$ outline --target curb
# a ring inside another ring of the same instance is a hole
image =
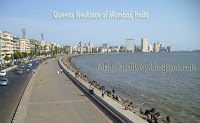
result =
[[[0,71],[6,71],[7,72],[17,67],[17,65],[14,65],[14,66],[7,68],[3,70]]]

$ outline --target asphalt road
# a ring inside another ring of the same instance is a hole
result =
[[[23,65],[26,67],[22,68],[23,72],[21,75],[18,75],[18,74],[14,72],[14,69],[7,72],[6,79],[7,77],[9,81],[9,85],[5,86],[0,86],[0,123],[9,123],[13,120],[12,119],[17,107],[22,95],[27,84],[31,76],[32,72],[32,70],[36,68],[36,67],[40,64],[35,62],[37,61],[32,61],[32,67],[28,69],[30,70],[28,74],[27,69],[27,64]],[[4,77],[0,77],[0,79],[2,78]]]

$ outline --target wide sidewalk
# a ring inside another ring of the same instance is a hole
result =
[[[148,123],[147,121],[138,116],[132,112],[128,110],[125,110],[125,106],[124,108],[122,105],[115,101],[111,98],[106,95],[105,94],[103,98],[102,96],[102,92],[97,89],[96,90],[95,94],[103,100],[112,107],[119,112],[124,116],[128,118],[131,122],[136,123]],[[88,90],[90,85],[90,84],[82,79],[80,78],[75,78],[80,82],[86,87],[87,87]],[[75,77],[75,73],[70,70],[61,62],[61,64],[66,71],[74,77]]]
[[[28,87],[27,87],[20,104],[16,113],[16,116],[13,121],[15,123],[68,123],[77,123],[88,122],[103,123],[116,122],[112,117],[107,114],[101,109],[99,108],[82,92],[79,89],[65,74],[61,73],[57,77],[57,71],[60,69],[57,63],[56,59],[50,59],[47,64],[42,64],[36,71],[29,83]]]

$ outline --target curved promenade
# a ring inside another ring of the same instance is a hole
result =
[[[47,64],[43,63],[36,71],[29,83],[24,94],[20,103],[13,121],[15,123],[41,123],[39,122],[46,123],[50,123],[48,122],[57,123],[55,122],[64,123],[68,122],[71,123],[91,122],[100,123],[119,122],[119,120],[114,117],[108,112],[98,104],[89,96],[82,91],[63,73],[60,73],[58,77],[56,72],[60,69],[56,60],[57,59],[50,59]]]
[[[90,95],[91,97],[108,111],[114,116],[122,122],[128,123],[127,122],[133,123],[147,123],[147,121],[138,116],[132,112],[128,110],[125,110],[125,107],[124,107],[120,104],[112,99],[106,95],[104,95],[104,98],[102,98],[101,93],[102,92],[97,89],[95,89],[96,91],[95,95]],[[70,70],[63,64],[61,60],[59,61],[60,65],[66,73],[80,88],[89,93],[89,88],[90,84],[82,79],[80,78],[75,78],[75,73]]]

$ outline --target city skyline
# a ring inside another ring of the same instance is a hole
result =
[[[200,8],[198,6],[200,1],[191,1],[185,0],[183,1],[172,1],[164,2],[156,1],[152,2],[148,1],[126,1],[128,2],[105,1],[91,2],[93,1],[79,2],[81,5],[76,5],[77,1],[71,2],[55,2],[53,3],[45,1],[36,2],[18,1],[14,1],[11,3],[4,1],[0,2],[2,6],[0,9],[2,11],[0,23],[0,30],[4,31],[5,30],[10,32],[14,35],[18,35],[22,39],[21,28],[26,28],[26,37],[34,39],[41,39],[41,33],[44,34],[46,42],[54,42],[60,45],[77,45],[78,41],[88,42],[92,41],[95,46],[100,46],[103,44],[116,45],[120,46],[125,44],[125,40],[129,38],[134,40],[136,45],[141,45],[141,38],[147,38],[149,44],[154,45],[155,42],[161,42],[173,47],[173,50],[192,50],[199,49],[200,42],[198,42],[198,32],[200,32],[199,23],[200,18],[198,12]],[[90,19],[79,20],[75,19],[69,19],[57,20],[53,18],[53,11],[66,12],[82,11],[81,12],[89,11],[102,13],[106,11],[124,12],[132,11],[133,14],[135,11],[139,12],[144,11],[149,13],[149,19],[135,19],[131,20],[123,19],[112,19],[108,20],[98,19],[94,20]]]

